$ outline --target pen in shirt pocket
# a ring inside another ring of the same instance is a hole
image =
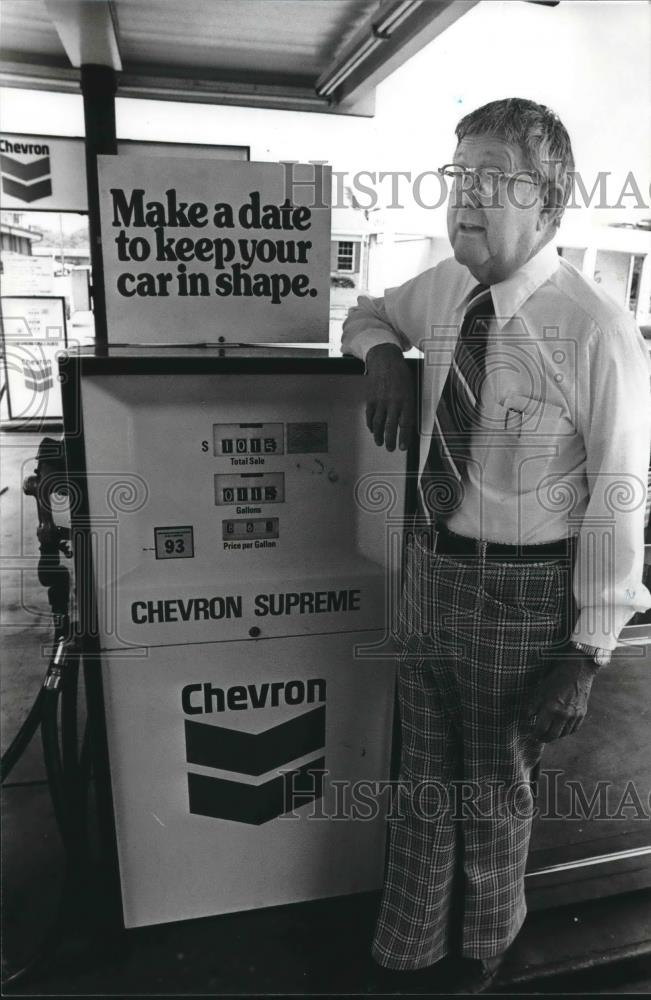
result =
[[[513,407],[509,407],[506,412],[504,424],[504,429],[512,432],[521,433],[523,418],[523,411]]]

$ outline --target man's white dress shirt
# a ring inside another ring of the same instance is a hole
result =
[[[621,629],[634,613],[651,608],[651,595],[642,582],[644,517],[651,436],[649,352],[632,316],[558,254],[553,244],[548,244],[506,280],[491,286],[496,318],[489,333],[485,380],[481,394],[482,430],[474,435],[462,506],[445,520],[449,529],[465,536],[506,543],[541,543],[578,534],[573,586],[578,611],[573,640],[613,650]],[[429,449],[435,412],[445,382],[469,295],[478,284],[467,269],[451,257],[377,299],[361,295],[344,324],[342,351],[364,359],[370,347],[391,341],[405,351],[414,346],[423,351],[420,472]]]

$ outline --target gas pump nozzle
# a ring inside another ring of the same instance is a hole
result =
[[[69,543],[70,531],[68,527],[57,525],[54,521],[51,498],[53,493],[68,494],[68,486],[62,442],[46,437],[40,443],[37,455],[37,466],[33,475],[26,478],[23,484],[23,493],[36,499],[38,520],[37,535],[41,554],[38,565],[38,580],[48,590],[48,598],[54,619],[56,636],[67,635],[69,631],[69,609],[70,575],[66,567],[61,564],[60,553],[70,558],[72,554]]]

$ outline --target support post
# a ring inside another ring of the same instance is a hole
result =
[[[93,306],[98,353],[105,353],[108,341],[108,335],[100,219],[100,205],[97,166],[97,156],[103,154],[117,154],[117,145],[115,115],[115,95],[117,87],[117,78],[115,70],[108,66],[83,63],[81,67],[81,87],[84,105],[86,169],[87,181]]]

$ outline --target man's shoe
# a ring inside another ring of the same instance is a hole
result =
[[[463,968],[453,990],[454,994],[465,994],[474,995],[487,992],[497,979],[505,956],[501,954],[485,959],[464,959]]]
[[[432,965],[415,970],[397,970],[383,967],[373,962],[371,971],[366,980],[364,989],[364,993],[397,994],[449,994],[456,979],[455,970],[451,970],[449,960],[444,958]]]

